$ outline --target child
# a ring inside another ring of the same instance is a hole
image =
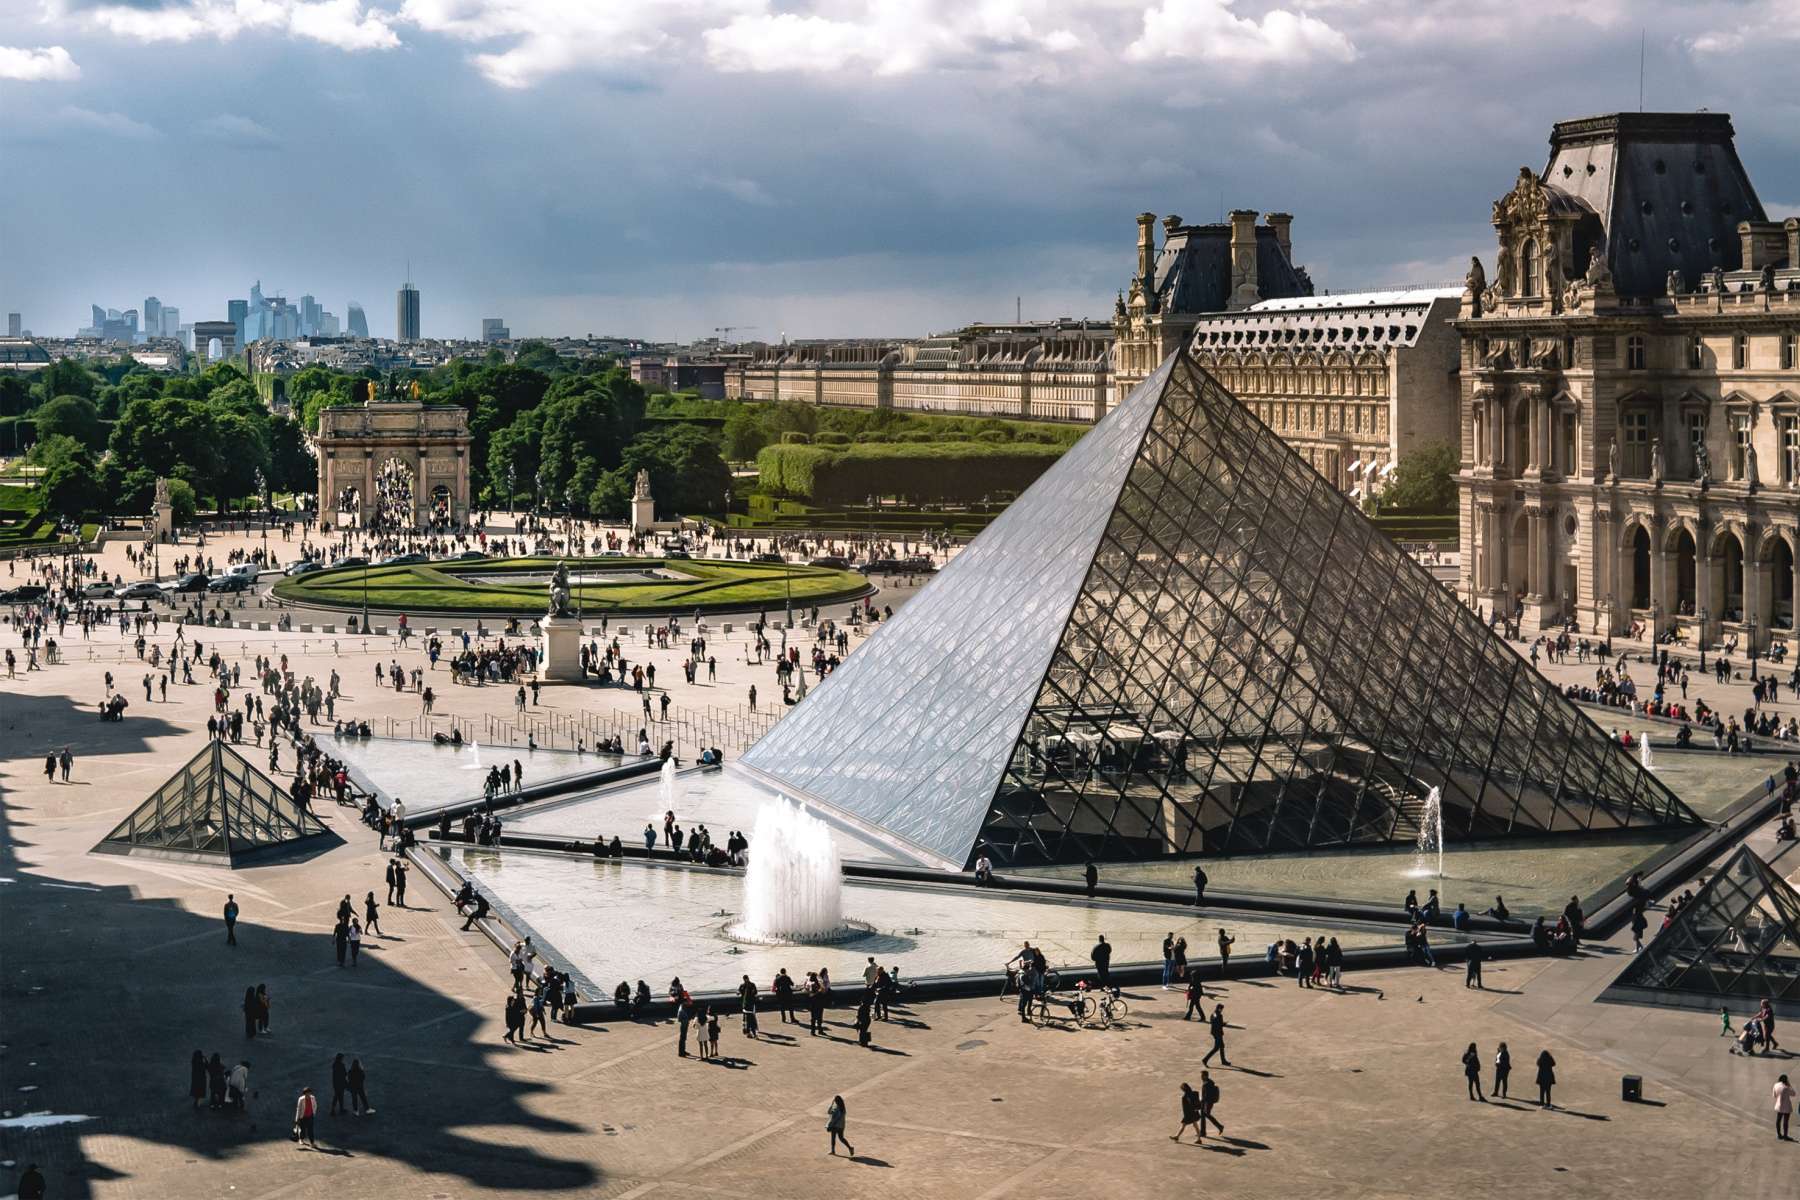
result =
[[[1720,1012],[1722,1027],[1719,1036],[1735,1037],[1735,1035],[1732,1025],[1728,1007],[1722,1006]]]
[[[707,1026],[706,1038],[708,1045],[708,1057],[716,1058],[718,1054],[719,1036],[720,1030],[718,1016],[716,1011],[709,1011]]]

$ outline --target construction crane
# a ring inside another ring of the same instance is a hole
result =
[[[731,326],[714,327],[714,333],[726,335],[728,339],[730,334],[739,330],[753,330],[758,327],[745,325],[735,325]]]

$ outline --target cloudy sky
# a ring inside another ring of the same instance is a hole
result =
[[[71,333],[94,303],[125,309],[153,293],[191,320],[216,318],[259,277],[267,292],[312,293],[337,314],[360,299],[377,334],[393,333],[394,293],[410,260],[428,336],[474,336],[483,315],[506,316],[515,334],[611,332],[686,339],[732,324],[751,337],[906,334],[1013,316],[1103,315],[1133,265],[1134,213],[1144,210],[1206,220],[1233,206],[1292,211],[1297,257],[1330,289],[1459,279],[1470,252],[1491,253],[1487,209],[1524,163],[1541,169],[1553,120],[1638,105],[1640,33],[1647,39],[1646,107],[1730,111],[1742,156],[1771,215],[1800,214],[1800,98],[1786,86],[1800,43],[1800,0],[1003,0],[0,0],[0,305],[40,333]]]

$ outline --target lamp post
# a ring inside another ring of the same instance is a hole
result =
[[[267,481],[262,471],[259,469],[254,472],[254,483],[255,489],[262,501],[263,517],[262,539],[263,563],[265,569],[268,564],[268,547],[267,542],[270,502],[267,490]]]
[[[1699,663],[1699,669],[1703,671],[1706,669],[1706,649],[1705,645],[1708,616],[1708,609],[1704,606],[1700,606],[1698,610],[1699,630],[1698,637],[1700,658]]]
[[[1757,665],[1758,653],[1757,633],[1758,629],[1756,618],[1753,613],[1747,622],[1748,644],[1748,654],[1750,665],[1750,674],[1753,682],[1757,681],[1758,677]]]
[[[507,468],[506,475],[508,494],[508,513],[515,518],[515,534],[517,530],[516,510],[514,501],[515,489],[515,468],[510,463]]]

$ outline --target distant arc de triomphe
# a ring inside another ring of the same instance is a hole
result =
[[[466,410],[458,406],[430,406],[411,401],[393,402],[367,401],[359,406],[322,409],[314,441],[318,463],[318,494],[321,528],[336,529],[342,524],[367,525],[373,518],[378,477],[390,463],[398,463],[412,483],[412,526],[425,529],[441,516],[456,526],[466,521],[470,507],[469,435]]]

